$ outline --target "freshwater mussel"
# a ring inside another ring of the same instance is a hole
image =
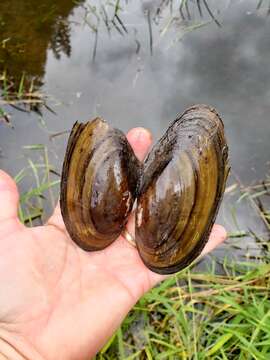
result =
[[[188,109],[171,124],[165,134],[152,149],[142,165],[138,162],[124,134],[118,130],[110,128],[107,123],[99,118],[85,124],[75,124],[70,135],[63,167],[61,186],[61,197],[60,201],[63,218],[70,236],[78,245],[87,250],[99,250],[107,246],[120,235],[125,226],[135,200],[137,199],[135,230],[136,246],[143,261],[148,268],[157,273],[166,274],[177,272],[191,263],[201,252],[208,238],[217,214],[224,191],[229,168],[228,163],[228,149],[224,133],[224,127],[221,119],[215,110],[205,105],[196,105]]]
[[[61,184],[60,204],[63,218],[67,229],[72,239],[81,247],[86,250],[101,250],[114,241],[121,233],[126,223],[135,199],[140,165],[133,151],[124,134],[116,129],[111,129],[104,120],[97,118],[85,124],[75,123],[70,134],[63,166]]]

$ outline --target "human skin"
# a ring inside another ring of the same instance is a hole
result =
[[[0,297],[0,359],[63,360],[87,360],[94,356],[116,330],[128,312],[141,296],[165,277],[152,272],[144,266],[136,249],[121,236],[110,246],[100,252],[86,252],[73,243],[66,231],[58,205],[46,225],[32,228],[28,228],[21,224],[17,216],[17,209],[19,196],[16,185],[10,176],[0,169],[0,282],[1,286]],[[127,137],[138,158],[142,160],[148,151],[152,141],[150,133],[141,127],[130,130]],[[203,252],[205,254],[212,250],[226,238],[226,232],[222,226],[214,225],[212,232]],[[129,231],[133,232],[134,219],[131,218],[128,225]]]

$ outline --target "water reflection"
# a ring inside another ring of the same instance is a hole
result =
[[[69,57],[72,52],[69,16],[75,7],[80,4],[84,10],[83,23],[91,29],[95,36],[93,51],[93,59],[96,55],[99,35],[105,28],[111,36],[115,31],[123,36],[129,32],[128,28],[132,27],[135,34],[138,30],[135,23],[133,27],[121,20],[122,13],[130,13],[136,6],[127,2],[121,7],[118,2],[96,1],[83,5],[84,0],[76,1],[76,6],[74,0],[60,0],[56,2],[52,0],[42,0],[38,2],[31,0],[27,1],[13,0],[1,0],[0,7],[0,74],[5,70],[18,84],[24,72],[28,79],[35,79],[37,84],[41,85],[45,72],[45,67],[47,56],[47,50],[51,50],[56,58],[60,60],[61,54]],[[150,45],[152,53],[152,23],[160,27],[154,30],[165,33],[172,24],[183,20],[180,25],[182,31],[186,28],[190,30],[188,25],[199,22],[198,13],[201,20],[210,16],[219,26],[218,21],[212,8],[214,5],[205,1],[201,2],[182,1],[180,7],[175,1],[141,1],[142,12],[146,14],[149,24],[148,28],[149,34],[144,34],[145,37],[150,36]],[[163,23],[169,13],[171,18],[169,26]],[[142,45],[136,39],[137,45],[136,54]]]
[[[37,84],[41,85],[45,72],[45,68],[48,48],[52,50],[56,58],[60,59],[62,53],[69,57],[71,53],[70,36],[70,25],[67,19],[76,5],[73,0],[59,0],[56,2],[53,0],[42,0],[38,1],[32,0],[25,1],[15,0],[1,0],[0,7],[0,74],[5,70],[13,79],[17,84],[24,72],[29,80],[35,79]]]

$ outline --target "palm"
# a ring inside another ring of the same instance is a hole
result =
[[[94,253],[87,253],[75,246],[63,229],[54,225],[50,225],[28,229],[23,226],[15,219],[1,224],[0,229],[0,250],[2,259],[0,277],[1,284],[13,284],[0,299],[1,318],[3,322],[12,324],[13,330],[31,340],[40,352],[50,358],[67,359],[73,354],[74,359],[84,358],[88,342],[90,356],[91,335],[94,323],[99,321],[100,316],[111,302],[119,306],[126,304],[127,310],[136,302],[138,298],[156,282],[159,277],[145,268],[140,259],[136,250],[121,237],[111,246],[103,251]],[[110,329],[115,323],[114,314],[109,313],[107,334],[103,331],[98,337],[101,344],[110,334]],[[61,349],[63,353],[59,355],[59,340],[63,344],[70,344]],[[84,344],[82,354],[78,353],[78,344]],[[46,352],[50,347],[50,353]]]
[[[120,324],[126,314],[141,295],[163,278],[144,267],[136,249],[121,237],[103,251],[88,253],[77,247],[68,236],[63,223],[59,208],[57,207],[54,214],[45,226],[32,228],[25,228],[16,217],[16,205],[18,198],[16,184],[4,173],[0,171],[0,200],[5,209],[0,211],[0,280],[2,287],[0,298],[0,339],[4,334],[12,334],[11,338],[7,335],[5,341],[11,342],[15,339],[33,348],[44,359],[88,359],[99,349]],[[142,159],[149,146],[150,140],[145,134],[139,141],[131,131],[128,137],[138,157]],[[224,230],[220,227],[216,227],[208,244],[208,251],[224,239]]]

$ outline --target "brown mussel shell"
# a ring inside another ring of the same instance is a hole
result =
[[[113,242],[121,233],[126,223],[135,199],[140,166],[136,157],[124,134],[116,129],[111,129],[104,120],[98,118],[85,124],[75,123],[69,138],[62,172],[60,202],[62,215],[68,232],[73,240],[81,247],[86,250],[101,250]]]
[[[168,274],[176,272],[189,265],[201,252],[208,238],[217,214],[218,209],[224,192],[226,180],[229,171],[228,160],[228,150],[226,140],[224,136],[224,126],[218,114],[214,109],[204,105],[197,105],[188,109],[172,123],[165,134],[154,147],[145,160],[139,186],[137,202],[135,238],[138,250],[145,265],[153,271],[162,274]]]

